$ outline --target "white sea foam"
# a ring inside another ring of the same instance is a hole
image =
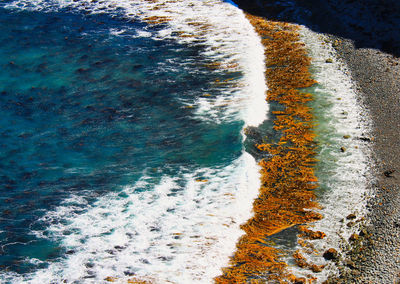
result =
[[[251,216],[252,198],[258,193],[259,183],[258,168],[250,154],[245,153],[229,166],[219,169],[201,169],[194,172],[187,172],[184,168],[178,176],[163,176],[157,184],[148,176],[144,176],[135,184],[119,193],[110,193],[98,199],[95,203],[90,205],[80,196],[73,196],[64,202],[57,210],[46,215],[43,220],[52,224],[46,231],[53,239],[61,241],[63,247],[72,252],[66,259],[53,263],[46,269],[40,270],[28,278],[19,280],[28,283],[47,283],[53,281],[60,283],[67,278],[69,282],[84,281],[88,283],[100,283],[107,277],[115,277],[122,283],[131,277],[125,275],[131,273],[152,280],[157,283],[208,283],[216,276],[220,274],[220,267],[228,264],[228,257],[234,250],[236,241],[243,232],[237,227]],[[86,208],[83,213],[76,213],[77,209]]]
[[[43,221],[53,224],[44,231],[35,232],[42,237],[49,235],[69,251],[65,259],[50,264],[48,268],[40,270],[24,278],[10,274],[4,274],[2,280],[10,279],[15,283],[45,283],[53,281],[59,283],[66,279],[70,282],[100,283],[110,276],[125,283],[132,275],[147,277],[157,283],[209,283],[228,263],[229,256],[234,252],[236,243],[242,232],[238,226],[250,218],[253,199],[257,196],[260,183],[259,168],[253,157],[243,151],[242,156],[225,168],[199,169],[189,173],[184,169],[176,176],[165,175],[157,183],[146,174],[135,184],[124,189],[122,194],[110,193],[89,204],[83,196],[73,196],[44,217]],[[256,126],[266,119],[267,105],[265,101],[265,91],[263,49],[259,38],[241,11],[233,5],[216,0],[156,1],[123,0],[91,1],[69,1],[15,0],[7,8],[51,11],[66,7],[98,13],[123,13],[125,17],[144,20],[156,16],[170,19],[162,28],[142,30],[137,35],[159,39],[173,39],[183,44],[201,44],[204,48],[203,55],[218,63],[218,68],[228,71],[239,71],[244,75],[233,82],[215,82],[215,86],[228,86],[221,96],[210,94],[190,103],[198,119],[217,122],[233,118],[243,120],[246,125]],[[114,37],[123,34],[123,30],[109,30]],[[204,181],[196,181],[199,177]]]
[[[124,29],[111,29],[109,30],[111,35],[113,35],[117,36],[124,33],[125,32],[127,31]]]
[[[348,240],[350,235],[356,230],[357,226],[350,228],[346,227],[346,217],[351,213],[355,213],[359,218],[364,215],[366,209],[367,183],[370,178],[368,159],[370,152],[365,143],[357,138],[367,136],[370,128],[367,111],[362,108],[362,103],[356,92],[356,87],[345,64],[337,56],[334,49],[329,42],[326,36],[314,32],[302,26],[301,32],[301,39],[305,43],[312,61],[312,71],[314,78],[319,82],[315,90],[315,97],[318,104],[315,105],[317,115],[321,122],[317,129],[319,136],[318,141],[321,148],[320,158],[328,165],[324,168],[327,172],[321,173],[320,182],[325,189],[320,202],[323,208],[320,212],[324,215],[324,219],[315,223],[313,229],[323,231],[328,235],[325,239],[312,241],[315,247],[322,252],[332,247],[340,251],[340,243]],[[330,263],[326,263],[321,256],[307,255],[312,261],[318,264],[326,264],[330,265],[324,271],[315,275],[320,283],[326,279],[328,273],[336,268]],[[332,63],[326,63],[327,58],[332,59]],[[299,271],[305,275],[311,271]],[[345,147],[345,152],[340,151],[340,147]],[[348,134],[351,138],[345,139]]]
[[[210,120],[215,122],[228,120],[239,113],[240,117],[245,121],[246,125],[256,126],[265,120],[268,106],[265,100],[266,85],[264,78],[265,65],[264,60],[264,50],[260,39],[242,11],[233,5],[219,0],[160,0],[156,1],[134,0],[110,0],[100,1],[82,0],[76,2],[72,0],[16,0],[5,6],[11,8],[47,11],[52,11],[64,8],[71,8],[97,13],[124,14],[124,16],[133,20],[144,20],[149,22],[165,19],[165,25],[155,31],[144,31],[140,32],[147,37],[150,32],[154,39],[173,39],[183,44],[195,44],[200,43],[206,47],[202,54],[217,63],[219,68],[229,71],[241,71],[244,77],[229,85],[231,87],[229,92],[223,95],[202,98],[195,102],[187,102],[189,106],[195,108],[196,115],[203,120]],[[228,85],[227,82],[216,82],[216,85]],[[115,35],[120,32],[110,31]]]

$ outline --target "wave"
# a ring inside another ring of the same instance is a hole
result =
[[[216,98],[206,92],[204,97],[193,103],[188,101],[187,105],[196,109],[199,118],[215,121],[232,119],[238,112],[247,125],[256,126],[265,121],[268,106],[265,100],[265,93],[267,89],[264,78],[265,65],[264,64],[263,47],[258,36],[242,11],[233,5],[219,0],[188,1],[175,1],[161,0],[157,1],[127,0],[118,1],[114,0],[101,1],[35,0],[31,1],[23,0],[15,0],[4,6],[9,9],[22,9],[46,12],[65,10],[71,11],[83,11],[93,13],[106,13],[116,17],[120,16],[129,21],[144,21],[150,24],[147,30],[139,31],[138,36],[150,36],[154,39],[162,40],[171,39],[183,44],[200,44],[206,47],[202,54],[210,59],[210,69],[217,68],[234,73],[241,72],[244,76],[235,83],[236,88],[231,85],[225,96]],[[229,78],[216,83],[223,85],[230,81]],[[112,30],[113,35],[117,35],[124,32]],[[152,25],[157,25],[157,29],[151,29]]]
[[[227,264],[229,256],[235,248],[236,241],[242,233],[238,226],[250,217],[252,197],[256,196],[259,186],[258,168],[250,154],[245,153],[229,166],[219,169],[203,168],[191,173],[183,168],[177,176],[163,175],[158,182],[146,174],[135,184],[118,193],[111,193],[99,198],[95,203],[89,204],[85,198],[79,195],[72,196],[66,200],[54,211],[47,214],[40,221],[52,225],[43,231],[35,231],[38,237],[50,236],[53,240],[59,241],[67,251],[66,258],[53,263],[48,267],[24,278],[10,275],[4,279],[18,279],[31,283],[42,283],[50,281],[61,283],[65,280],[72,281],[93,281],[98,283],[108,277],[114,277],[122,281],[134,275],[146,279],[150,279],[155,283],[202,283],[209,282],[220,273],[220,267]]]
[[[88,202],[84,194],[71,196],[54,210],[49,212],[39,221],[50,225],[42,231],[33,231],[39,238],[49,238],[59,243],[66,252],[66,256],[53,262],[46,268],[27,275],[7,273],[0,276],[3,281],[37,283],[71,281],[100,282],[109,277],[115,277],[115,281],[125,281],[132,277],[141,277],[157,283],[175,282],[180,283],[205,283],[221,273],[220,269],[226,265],[242,232],[238,226],[250,217],[253,200],[257,195],[260,184],[259,168],[254,158],[243,150],[242,155],[228,166],[217,168],[200,168],[194,171],[183,167],[174,175],[164,174],[157,180],[148,173],[152,169],[146,169],[138,182],[117,193],[110,193],[98,198],[95,202]],[[143,21],[149,25],[137,31],[137,36],[148,37],[158,40],[173,40],[183,45],[201,45],[203,56],[210,59],[209,69],[242,75],[215,81],[215,85],[225,90],[222,95],[214,96],[212,90],[204,90],[204,95],[194,101],[182,99],[183,104],[194,109],[194,118],[204,121],[221,122],[233,119],[243,121],[245,126],[257,126],[265,120],[268,107],[265,101],[264,54],[260,40],[241,10],[228,3],[214,0],[194,1],[112,1],[70,1],[16,0],[5,5],[6,9],[27,10],[41,12],[76,12],[105,13],[122,18],[126,21]],[[110,29],[111,36],[124,36],[124,29]],[[30,259],[31,262],[42,262],[37,259]]]

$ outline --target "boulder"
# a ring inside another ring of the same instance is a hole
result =
[[[326,251],[325,251],[323,255],[324,259],[329,260],[334,260],[338,259],[339,255],[336,249],[332,248],[331,248]]]

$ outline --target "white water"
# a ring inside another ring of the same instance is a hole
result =
[[[264,53],[261,41],[242,11],[233,5],[217,0],[159,0],[155,1],[137,0],[113,0],[99,1],[95,3],[90,0],[83,0],[76,2],[69,0],[17,0],[5,6],[9,8],[24,9],[42,11],[54,11],[66,7],[98,13],[120,14],[122,9],[125,17],[134,20],[145,20],[154,17],[169,19],[161,29],[144,31],[139,31],[138,36],[150,36],[155,39],[174,39],[180,43],[193,44],[200,43],[207,46],[204,55],[218,63],[219,67],[225,70],[243,72],[243,78],[236,83],[237,87],[227,92],[225,96],[214,97],[206,96],[198,100],[194,105],[188,102],[188,106],[195,108],[200,119],[213,121],[230,120],[239,112],[246,125],[256,126],[265,120],[268,106],[265,100],[266,85],[264,78]],[[112,30],[112,34],[117,35],[124,32]],[[222,85],[227,82],[217,82]]]
[[[90,205],[83,196],[73,196],[42,219],[53,224],[45,231],[53,239],[60,241],[63,247],[74,252],[64,259],[53,263],[48,267],[24,278],[11,274],[0,276],[15,283],[47,283],[53,281],[60,284],[66,278],[68,282],[101,283],[107,277],[116,277],[117,281],[125,283],[133,274],[157,283],[208,283],[221,273],[220,269],[228,264],[229,256],[234,252],[236,243],[242,232],[238,226],[250,218],[253,199],[257,196],[260,183],[259,168],[253,157],[243,151],[243,155],[227,167],[214,169],[202,169],[189,173],[183,168],[178,176],[163,176],[159,182],[151,181],[144,168],[144,174],[139,182],[122,190],[125,195],[109,193]],[[117,8],[121,8],[126,18],[143,19],[154,16],[167,16],[169,20],[164,27],[156,32],[151,29],[140,31],[137,35],[161,39],[171,38],[185,44],[201,44],[207,46],[204,54],[219,64],[219,68],[242,72],[243,76],[222,96],[204,96],[188,106],[195,108],[196,118],[215,122],[232,119],[243,120],[246,125],[256,126],[266,119],[267,105],[265,101],[265,91],[263,49],[259,38],[241,11],[230,4],[215,0],[193,1],[118,1],[112,0],[95,2],[89,1],[28,1],[22,0],[13,2],[7,7],[40,11],[50,11],[65,7],[94,12],[116,13]],[[124,30],[109,30],[113,36],[123,35]],[[193,36],[189,37],[178,36],[183,32]],[[44,237],[43,232],[35,232]],[[208,181],[195,181],[200,178]]]
[[[110,276],[117,277],[121,283],[132,277],[123,275],[128,272],[151,280],[155,283],[207,283],[220,274],[220,267],[227,264],[228,257],[234,250],[236,242],[241,233],[237,226],[249,218],[252,205],[250,198],[257,195],[259,184],[258,168],[249,154],[244,154],[231,165],[221,169],[202,169],[192,173],[183,172],[177,177],[164,176],[157,184],[145,174],[140,181],[118,193],[109,194],[100,198],[93,204],[87,204],[84,198],[74,196],[64,202],[57,210],[46,215],[45,221],[55,224],[48,229],[53,238],[62,240],[63,246],[75,252],[65,260],[53,264],[47,269],[41,270],[34,274],[30,283],[45,283],[50,279],[59,283],[64,279],[71,281],[82,281],[85,276],[96,276],[83,281],[97,283]],[[87,207],[84,213],[75,213],[76,209]],[[73,232],[67,236],[64,232]],[[204,180],[198,182],[199,176]]]
[[[320,212],[325,218],[315,223],[312,229],[325,232],[327,236],[324,240],[311,241],[315,247],[320,253],[332,247],[340,251],[340,244],[347,241],[350,235],[357,230],[357,225],[350,228],[345,225],[350,221],[345,218],[352,213],[356,214],[358,219],[366,214],[367,184],[371,177],[369,171],[368,158],[370,154],[370,148],[358,137],[368,137],[370,126],[367,112],[362,107],[362,103],[356,92],[356,87],[346,66],[337,56],[327,37],[316,33],[302,26],[301,32],[301,40],[305,43],[312,61],[311,71],[314,78],[318,81],[318,85],[315,89],[315,111],[320,123],[317,127],[318,141],[321,151],[318,159],[323,161],[326,165],[318,176],[320,184],[324,189],[323,197],[319,201],[323,208]],[[329,273],[337,271],[331,262],[325,262],[321,255],[305,254],[313,263],[329,265],[322,272],[312,275],[318,278],[318,283],[322,283]],[[299,273],[305,276],[311,272],[294,268]],[[326,63],[327,58],[333,59],[333,63]],[[340,147],[345,147],[345,152],[340,151]],[[350,135],[348,139],[344,139],[344,135]]]

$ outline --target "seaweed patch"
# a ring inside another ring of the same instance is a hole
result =
[[[260,17],[246,15],[261,38],[265,48],[266,78],[269,89],[267,93],[267,101],[280,104],[280,110],[275,111],[274,129],[281,135],[278,141],[266,141],[256,146],[260,151],[265,152],[266,157],[260,161],[262,180],[258,198],[254,201],[253,208],[254,216],[241,226],[245,233],[238,242],[237,249],[230,262],[230,266],[223,269],[223,274],[215,279],[216,283],[264,283],[266,279],[281,282],[289,282],[312,283],[315,279],[296,278],[287,268],[287,264],[281,258],[288,253],[268,244],[266,238],[292,226],[299,225],[299,244],[306,248],[308,240],[326,237],[323,232],[314,232],[308,228],[307,224],[324,218],[315,209],[319,208],[314,191],[318,185],[314,170],[316,152],[315,137],[312,110],[307,103],[313,99],[312,94],[301,91],[317,82],[311,78],[309,70],[310,61],[303,43],[299,41],[299,27],[293,24],[268,21]],[[308,263],[299,251],[292,255],[296,263],[301,267],[307,268],[315,272],[321,271],[324,267]]]

